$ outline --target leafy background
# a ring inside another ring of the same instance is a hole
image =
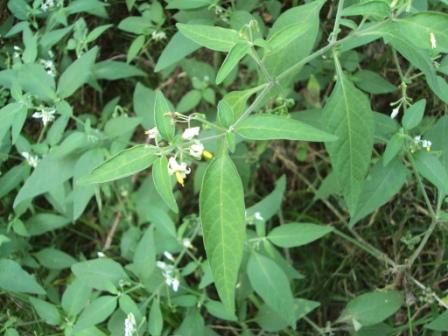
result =
[[[448,331],[446,238],[448,178],[448,84],[448,4],[446,0],[353,0],[339,1],[213,0],[127,1],[71,0],[12,0],[0,2],[0,171],[0,331],[7,335],[123,335],[132,315],[136,327],[125,335],[442,335]],[[172,154],[186,144],[180,137],[186,123],[172,124],[166,113],[175,111],[202,129],[199,138],[214,156],[214,160],[186,160],[193,170],[181,188],[166,171],[168,153],[160,156],[160,147]],[[162,145],[152,146],[144,131],[157,126]]]

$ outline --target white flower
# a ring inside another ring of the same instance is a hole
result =
[[[255,212],[254,215],[254,217],[256,220],[263,221],[264,219],[261,214],[260,212]]]
[[[173,256],[170,252],[166,251],[163,253],[166,258],[171,261],[174,262],[175,260]]]
[[[56,69],[53,61],[51,60],[47,60],[41,59],[40,62],[44,67],[46,72],[47,72],[50,76],[55,77],[56,73]]]
[[[159,41],[166,39],[166,33],[162,31],[156,31],[152,32],[151,36],[152,40]]]
[[[177,292],[179,288],[180,283],[177,277],[166,277],[165,279],[165,283],[172,288],[174,292]]]
[[[428,152],[431,151],[432,144],[433,143],[429,140],[422,139],[421,135],[417,135],[419,136],[415,136],[413,140],[415,146],[420,146],[428,151]]]
[[[165,262],[161,261],[157,261],[156,264],[156,266],[162,270],[164,270],[164,271],[168,269],[168,266]]]
[[[43,4],[41,5],[41,9],[43,12],[47,12],[48,10],[53,8],[54,6],[55,8],[55,1],[53,0],[45,0]]]
[[[185,130],[182,135],[182,138],[186,140],[190,140],[194,138],[194,137],[199,135],[200,129],[200,127],[191,127],[193,128],[189,128],[185,129]]]
[[[391,114],[390,115],[391,118],[394,119],[396,118],[399,113],[400,108],[399,106],[393,109]]]
[[[56,111],[54,108],[41,108],[41,110],[42,111],[33,113],[32,117],[37,119],[41,119],[44,126],[48,125],[47,124],[55,119],[55,117],[54,115]]]
[[[193,247],[193,246],[190,239],[186,238],[185,237],[182,241],[182,245],[186,248],[192,249]]]
[[[422,140],[421,143],[422,147],[426,149],[428,151],[432,150],[431,149],[432,143],[430,140]]]
[[[153,127],[155,128],[150,129],[146,131],[145,130],[145,135],[147,135],[148,139],[154,139],[159,135],[159,131],[158,131],[157,127]]]
[[[168,164],[168,169],[169,175],[175,175],[176,177],[177,182],[183,186],[184,186],[184,181],[186,177],[191,171],[192,170],[186,166],[188,165],[184,162],[178,163],[174,157],[170,157]]]
[[[204,151],[204,145],[198,141],[190,146],[189,153],[191,156],[199,160],[202,158],[202,155]]]
[[[39,158],[36,156],[34,156],[27,152],[22,152],[21,154],[25,159],[27,161],[28,165],[34,168],[38,165],[39,161]]]
[[[99,251],[98,253],[97,251],[97,255],[100,259],[101,258],[105,257],[105,254],[103,252]]]
[[[437,48],[437,43],[436,38],[433,32],[430,32],[430,38],[431,48],[433,49]]]
[[[133,336],[136,330],[136,321],[134,315],[131,313],[129,313],[125,321],[125,336]]]

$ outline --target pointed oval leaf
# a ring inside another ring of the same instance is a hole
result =
[[[167,113],[173,112],[168,102],[161,91],[157,90],[155,94],[154,112],[155,124],[162,137],[166,139],[170,140],[174,137],[175,133],[175,126],[172,119]]]
[[[417,171],[425,178],[438,188],[442,193],[448,194],[448,172],[438,158],[434,155],[430,153],[423,151],[419,151],[415,156],[415,163]]]
[[[163,156],[156,160],[153,165],[152,174],[155,187],[160,196],[170,209],[176,213],[178,213],[178,206],[175,199],[173,191],[173,186],[171,177],[168,171],[168,162],[167,158]]]
[[[403,116],[402,123],[403,127],[407,130],[410,130],[418,126],[423,118],[426,105],[426,99],[422,99],[416,102],[406,110]]]
[[[39,285],[37,281],[16,262],[12,260],[6,259],[0,259],[0,286],[3,290],[20,293],[46,294],[45,290]]]
[[[225,52],[231,50],[234,45],[238,42],[239,38],[238,32],[235,30],[218,27],[211,26],[207,25],[194,25],[178,23],[176,26],[183,35],[200,45],[209,49]]]
[[[216,84],[223,82],[233,69],[237,66],[239,61],[248,53],[250,49],[250,44],[243,42],[241,42],[232,47],[221,66],[217,74],[216,79]]]
[[[257,253],[253,252],[250,256],[247,267],[247,272],[251,285],[257,294],[261,296],[267,305],[292,326],[295,320],[295,315],[294,298],[287,277],[281,268],[272,260]]]
[[[407,168],[397,159],[385,166],[379,162],[373,167],[371,173],[364,183],[356,209],[349,223],[351,227],[357,223],[361,219],[388,202],[394,195],[398,193],[406,181],[407,175]]]
[[[313,141],[319,142],[322,141],[328,142],[338,139],[333,135],[297,120],[279,116],[269,115],[255,115],[249,117],[241,122],[236,129],[237,134],[249,140],[266,140],[283,139],[290,140]]]
[[[137,146],[124,150],[115,155],[96,168],[88,175],[80,179],[78,183],[82,185],[107,182],[130,176],[151,166],[157,158],[156,152],[156,148],[145,145],[137,145]]]
[[[337,136],[338,140],[334,142],[326,143],[326,148],[330,156],[331,162],[343,192],[344,199],[350,212],[354,211],[356,205],[360,194],[364,178],[368,170],[374,141],[374,116],[370,108],[370,103],[366,96],[351,83],[345,76],[342,71],[338,71],[338,81],[324,109],[323,118],[328,130]]]
[[[114,260],[106,258],[98,258],[77,263],[72,265],[71,269],[77,278],[78,279],[88,286],[100,290],[112,291],[119,285],[120,281],[129,279],[122,266]]]
[[[277,246],[289,248],[292,247],[296,247],[308,244],[320,238],[329,233],[333,230],[331,226],[327,226],[319,225],[308,223],[292,223],[279,226],[273,229],[268,235],[268,239]]]
[[[234,312],[235,287],[242,256],[245,237],[245,211],[243,187],[240,177],[233,162],[227,154],[221,154],[212,161],[207,168],[203,179],[200,197],[200,215],[203,231],[204,244],[218,293],[223,303],[229,311]]]
[[[87,82],[92,73],[93,66],[98,52],[98,47],[94,47],[83,55],[78,59],[71,64],[62,74],[59,80],[57,92],[60,98],[65,98],[70,96],[80,87]]]
[[[73,331],[78,332],[82,330],[96,325],[102,322],[108,318],[114,311],[117,305],[117,298],[112,296],[103,296],[96,299],[83,311],[74,327],[73,326]]]
[[[133,272],[135,272],[143,282],[149,278],[153,271],[155,267],[156,263],[156,251],[154,239],[154,231],[153,227],[149,227],[145,232],[136,247],[133,259]]]
[[[397,291],[376,291],[361,295],[355,298],[348,303],[339,320],[342,321],[350,321],[355,324],[363,326],[370,326],[381,322],[396,312],[401,306],[403,302],[403,295]]]
[[[57,325],[59,324],[61,320],[61,316],[56,306],[55,305],[45,301],[30,296],[29,300],[31,304],[36,311],[38,316],[48,324],[51,325]]]

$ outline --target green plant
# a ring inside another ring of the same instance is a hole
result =
[[[0,257],[1,331],[8,335],[26,334],[59,335],[253,335],[274,334],[435,335],[448,331],[446,277],[446,198],[448,191],[448,83],[448,18],[446,1],[377,0],[325,1],[228,0],[111,1],[87,0],[11,0],[0,6],[0,83],[1,195]]]

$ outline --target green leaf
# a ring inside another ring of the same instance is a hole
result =
[[[168,171],[168,161],[166,157],[162,156],[154,162],[152,173],[154,184],[157,191],[163,200],[168,206],[170,209],[176,213],[179,211],[176,200],[174,196],[173,189],[172,179]]]
[[[266,52],[263,60],[268,71],[273,77],[285,70],[289,68],[310,54],[315,44],[319,29],[319,13],[324,1],[318,0],[305,5],[293,7],[280,15],[269,32],[268,40],[277,35],[281,38],[281,33],[288,29],[298,29],[300,33],[296,35],[292,40],[292,35],[288,37],[288,44],[277,50],[273,49]],[[294,77],[292,73],[287,79],[291,82]],[[297,68],[295,73],[299,72],[301,68]],[[303,29],[298,27],[303,25]],[[296,28],[288,28],[293,26]]]
[[[350,321],[355,325],[368,326],[380,323],[400,309],[400,308],[403,303],[403,297],[401,293],[397,291],[376,291],[361,295],[350,301],[341,315],[338,321]]]
[[[93,170],[95,168],[103,162],[104,158],[103,152],[100,148],[96,148],[91,150],[84,153],[79,159],[74,167],[73,186],[73,220],[77,219],[81,216],[88,204],[91,198],[94,196],[96,187],[93,185],[80,185],[77,181],[84,176],[91,173]]]
[[[264,331],[271,332],[277,332],[285,329],[288,327],[288,323],[284,321],[280,315],[275,311],[265,304],[263,304],[258,311],[255,318],[257,323],[262,327]],[[295,319],[297,320],[303,317],[315,309],[320,305],[319,302],[302,299],[295,299]]]
[[[436,331],[448,331],[448,312],[446,309],[443,313],[438,316],[432,321],[424,326],[427,330],[428,329]]]
[[[25,47],[22,58],[24,63],[34,63],[36,59],[38,51],[37,38],[37,36],[33,35],[32,31],[31,30],[28,26],[25,26],[23,30],[23,40]]]
[[[114,311],[117,305],[117,298],[112,296],[101,296],[90,303],[82,313],[73,328],[73,332],[78,332],[89,327],[94,326],[102,322],[108,318]]]
[[[126,62],[129,63],[139,54],[141,50],[145,43],[146,37],[143,35],[139,35],[138,37],[134,39],[129,48],[127,53],[127,57]]]
[[[231,49],[227,55],[218,72],[216,78],[216,84],[218,85],[224,81],[230,73],[238,64],[241,59],[248,53],[250,49],[250,45],[245,42],[241,42],[234,45]]]
[[[385,166],[389,164],[397,155],[402,149],[405,142],[405,138],[404,134],[400,133],[395,133],[390,139],[387,143],[386,148],[383,155],[383,165]]]
[[[289,46],[289,44],[294,42],[298,37],[298,36],[302,36],[308,31],[309,27],[303,22],[298,21],[297,23],[289,24],[282,27],[276,30],[269,37],[267,41],[269,49],[268,51],[274,51],[276,52],[280,50]]]
[[[156,148],[145,145],[138,145],[122,151],[112,157],[93,170],[92,173],[80,179],[79,182],[81,185],[85,184],[102,183],[111,181],[129,176],[139,172],[151,166],[157,157],[156,152]]]
[[[419,151],[414,157],[416,169],[417,169],[418,173],[428,180],[439,189],[439,191],[445,194],[448,194],[448,172],[437,157],[430,153],[423,151]]]
[[[99,37],[106,31],[114,25],[110,24],[105,24],[107,25],[102,25],[95,28],[87,35],[86,42],[89,43],[94,41]]]
[[[241,114],[242,114],[246,107],[248,99],[262,88],[260,85],[256,87],[251,89],[239,91],[234,91],[230,92],[223,97],[223,101],[227,103],[231,110],[234,115],[229,115],[225,120],[229,125],[236,121]],[[224,119],[220,119],[220,121],[224,121]]]
[[[445,115],[438,119],[438,121],[423,135],[428,139],[432,140],[432,147],[434,151],[440,153],[439,159],[442,164],[448,172],[448,143],[446,140],[446,131],[448,128],[448,115]]]
[[[365,95],[360,91],[343,75],[342,71],[338,71],[338,80],[334,89],[324,109],[323,120],[327,127],[328,131],[334,134],[339,138],[336,142],[326,143],[327,150],[330,156],[331,162],[339,182],[343,190],[343,195],[348,208],[352,212],[356,206],[361,190],[364,178],[369,167],[374,139],[374,118],[371,110],[369,101]]]
[[[399,20],[395,23],[399,26],[399,31],[401,35],[409,39],[410,42],[417,48],[432,49],[430,34],[433,33],[436,41],[436,49],[446,53],[448,50],[448,16],[446,13],[438,12],[422,12]]]
[[[93,73],[96,79],[116,80],[126,78],[140,76],[146,76],[145,72],[134,66],[123,62],[113,61],[104,61],[98,63],[94,65],[93,69]]]
[[[71,265],[77,262],[73,257],[66,253],[60,250],[53,248],[45,248],[36,253],[36,257],[41,265],[49,269],[63,269],[71,267]]]
[[[204,244],[218,293],[223,303],[229,311],[233,313],[235,309],[235,287],[242,258],[245,238],[245,214],[244,195],[242,183],[234,164],[226,153],[222,153],[211,161],[204,174],[200,196],[200,215],[203,231]]]
[[[72,221],[68,218],[50,213],[42,213],[42,212],[33,216],[27,220],[26,225],[29,229],[30,236],[35,236],[64,227]]]
[[[149,314],[148,321],[148,332],[149,332],[151,336],[160,336],[162,332],[163,328],[163,316],[160,307],[160,302],[158,298],[157,298],[153,300]]]
[[[87,82],[92,73],[92,71],[98,51],[98,47],[94,47],[71,64],[62,74],[59,80],[57,92],[60,98],[65,98],[70,96],[79,88]]]
[[[187,112],[193,109],[200,103],[202,96],[202,95],[201,91],[197,90],[192,90],[183,95],[182,97],[176,108],[177,112],[183,113]]]
[[[243,120],[235,129],[236,133],[244,138],[251,140],[264,140],[285,139],[290,140],[313,141],[319,142],[322,141],[334,141],[338,138],[331,134],[294,119],[273,115],[253,115]]]
[[[66,312],[68,316],[72,317],[78,315],[86,305],[91,295],[92,290],[87,286],[79,279],[75,278],[66,288],[62,296],[61,303],[62,308]]]
[[[33,297],[29,297],[29,300],[31,304],[36,311],[38,316],[48,324],[51,325],[59,325],[61,318],[60,314],[56,306],[55,305],[45,301]]]
[[[325,226],[308,223],[291,223],[278,226],[271,230],[267,237],[271,242],[280,247],[284,247],[288,248],[292,247],[296,247],[308,244],[324,236],[329,233],[333,230],[331,226]]]
[[[18,263],[12,260],[6,259],[0,259],[0,288],[4,290],[19,293],[28,293],[44,295],[46,294],[45,290],[40,286],[33,276],[32,276],[24,270],[22,268]]]
[[[364,183],[359,199],[358,203],[352,216],[349,223],[350,227],[354,226],[358,221],[385,204],[395,195],[399,192],[406,181],[407,175],[407,170],[400,160],[396,159],[386,166],[379,162],[373,167],[370,174]]]
[[[218,51],[227,52],[231,50],[232,48],[240,39],[237,31],[235,30],[218,27],[211,26],[207,25],[191,25],[187,24],[177,23],[176,26],[182,34],[196,43],[206,48]]]
[[[156,250],[154,238],[154,228],[149,226],[144,233],[135,250],[133,261],[133,269],[142,281],[143,282],[149,279],[155,267],[156,263]]]
[[[280,210],[283,199],[286,186],[286,179],[284,175],[276,181],[274,190],[260,201],[255,204],[246,210],[246,216],[253,216],[257,211],[265,222],[272,218],[276,213]]]
[[[423,118],[426,105],[426,99],[421,99],[409,107],[404,113],[402,121],[402,124],[405,130],[410,130],[418,126]]]
[[[151,22],[147,17],[139,16],[128,16],[119,23],[118,28],[124,31],[137,35],[150,35],[155,30]]]
[[[78,279],[91,288],[113,292],[115,288],[119,286],[120,281],[124,280],[128,280],[128,277],[121,265],[113,260],[106,258],[98,258],[73,264],[71,268],[72,271]]]
[[[363,16],[372,17],[380,19],[389,16],[391,9],[389,4],[382,0],[371,0],[369,1],[365,1],[361,3],[351,5],[343,9],[342,16]]]
[[[294,298],[289,283],[288,279],[280,267],[272,260],[252,251],[247,266],[247,273],[252,287],[259,296],[262,297],[266,304],[287,322],[291,325],[295,323]]]
[[[354,74],[353,78],[355,85],[364,91],[373,94],[384,94],[393,92],[397,90],[395,86],[381,76],[375,72],[367,70],[361,70]]]
[[[172,113],[173,110],[161,91],[157,90],[155,94],[154,112],[155,124],[161,136],[166,139],[170,140],[174,137],[175,133],[175,126],[171,116],[167,115],[168,113]]]
[[[12,103],[5,106],[0,109],[0,138],[3,138],[6,133],[12,125],[16,116],[18,115],[20,111],[24,109],[24,106],[20,103]]]
[[[195,51],[201,47],[199,45],[179,32],[176,32],[171,39],[163,51],[158,60],[154,71],[159,72],[183,60],[187,56]]]
[[[134,91],[133,98],[133,105],[135,112],[142,120],[142,124],[144,128],[149,129],[154,127],[155,123],[154,118],[154,114],[155,94],[153,90],[146,87],[140,83],[137,83]]]
[[[14,166],[14,167],[0,177],[0,198],[2,198],[15,188],[18,187],[21,182],[29,175],[30,167],[25,163],[23,164]]]
[[[208,0],[186,0],[188,1],[182,0],[169,0],[168,2],[167,9],[177,9],[181,10],[192,9],[196,9],[209,6],[212,5],[212,1]]]

